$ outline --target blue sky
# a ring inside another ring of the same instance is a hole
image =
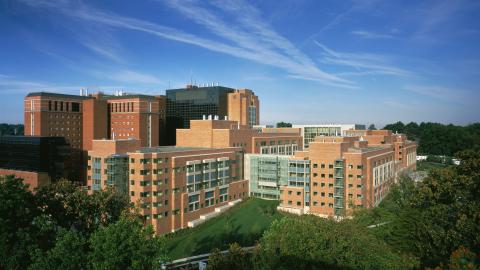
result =
[[[480,120],[480,1],[383,1],[361,0],[349,1],[327,0],[256,1],[232,0],[196,1],[138,1],[0,0],[0,122],[23,123],[23,98],[28,92],[45,91],[77,94],[81,88],[112,93],[116,90],[148,94],[165,94],[165,89],[185,86],[191,78],[198,84],[217,82],[228,87],[253,89],[261,100],[261,123],[284,121],[296,123],[374,123],[378,126],[397,121],[433,121],[447,123],[466,124]]]

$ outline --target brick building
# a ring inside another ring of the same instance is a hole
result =
[[[96,139],[107,139],[116,138],[120,139],[135,138],[140,140],[142,146],[158,146],[164,130],[165,122],[165,96],[134,95],[120,94],[114,96],[101,93],[90,95],[70,95],[41,92],[28,94],[25,98],[24,104],[25,118],[25,134],[29,136],[63,136],[72,147],[72,155],[72,169],[75,173],[71,175],[71,180],[84,182],[85,177],[86,151],[92,149],[92,141]]]
[[[247,126],[252,127],[259,124],[260,117],[259,113],[260,107],[258,96],[256,96],[252,90],[246,89],[240,89],[228,94],[228,119],[239,122],[239,124]]]
[[[189,129],[177,129],[177,146],[198,147],[205,147],[209,148],[222,147],[241,147],[245,153],[280,154],[292,155],[296,151],[302,148],[303,141],[298,130],[286,129],[274,129],[272,128],[263,130],[253,129],[244,125],[240,125],[237,121],[208,119],[203,120],[192,120]]]
[[[349,216],[354,207],[369,208],[377,206],[387,194],[391,185],[395,180],[399,172],[406,169],[411,170],[415,169],[415,160],[410,157],[416,155],[416,143],[405,140],[405,136],[392,134],[388,131],[379,131],[373,132],[365,131],[367,135],[373,133],[373,137],[366,136],[334,137],[317,137],[310,144],[308,150],[296,152],[293,159],[303,160],[300,165],[289,165],[289,173],[288,184],[280,187],[280,204],[279,209],[286,211],[300,214],[307,213],[323,216]],[[402,148],[403,152],[399,154],[398,150]],[[403,158],[405,154],[407,161]]]
[[[181,147],[168,146],[148,148],[139,148],[139,140],[94,140],[93,145],[93,150],[89,151],[88,166],[88,189],[97,190],[111,186],[130,195],[130,200],[140,207],[141,212],[148,224],[152,224],[157,234],[171,232],[188,227],[192,227],[202,222],[210,216],[218,214],[231,205],[248,196],[248,182],[241,177],[243,155],[240,147],[217,148]]]

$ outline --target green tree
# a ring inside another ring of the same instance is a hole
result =
[[[434,267],[438,265],[447,265],[450,254],[461,246],[472,249],[473,252],[479,252],[480,242],[480,203],[478,199],[480,195],[480,152],[468,151],[459,153],[458,157],[462,160],[461,165],[438,170],[432,170],[427,178],[417,185],[413,191],[410,197],[403,206],[398,203],[397,221],[393,223],[392,234],[385,240],[398,250],[406,254],[419,257],[423,267]]]
[[[281,121],[283,122],[278,122],[276,125],[277,128],[292,127],[292,124],[290,123],[285,122]]]
[[[368,128],[368,130],[377,130],[377,129],[374,124],[370,124]]]
[[[298,217],[287,217],[273,223],[268,231],[264,233],[259,244],[259,251],[255,256],[255,267],[259,269],[404,269],[412,266],[399,255],[393,252],[388,245],[371,234],[365,227],[361,226],[350,220],[345,220],[338,222],[313,216],[302,216]]]
[[[252,269],[252,265],[250,255],[247,251],[243,250],[241,246],[237,243],[232,243],[234,244],[230,244],[230,247],[227,253],[221,253],[219,249],[215,249],[212,253],[209,258],[207,270],[211,270],[232,269],[244,270],[248,270]]]
[[[69,181],[63,180],[58,182],[38,189],[35,197],[44,214],[53,218],[60,227],[67,228],[74,228],[79,231],[88,235],[94,231],[100,226],[105,226],[118,220],[122,212],[129,208],[129,202],[126,196],[118,193],[111,189],[100,191],[96,191],[89,195],[87,191],[82,187]]]
[[[35,217],[39,215],[35,202],[34,196],[23,183],[21,179],[10,176],[0,177],[0,257],[0,269],[26,269],[30,261],[30,256],[29,251],[37,248],[37,243],[36,238],[39,233],[38,229],[34,224]]]
[[[81,234],[72,230],[61,229],[57,236],[54,247],[46,252],[41,250],[37,250],[34,256],[34,260],[28,269],[63,270],[77,270],[88,269],[88,253],[89,251],[88,240]]]
[[[91,265],[94,269],[139,269],[157,269],[162,261],[167,261],[165,244],[163,238],[154,237],[152,226],[145,227],[139,218],[128,215],[124,215],[120,220],[115,223],[101,228],[94,232],[90,240],[92,250],[89,257]]]

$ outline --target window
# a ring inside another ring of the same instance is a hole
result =
[[[298,205],[296,206],[301,206],[301,202],[299,201],[298,200],[296,204]]]
[[[360,170],[363,168],[362,165],[357,165],[357,169],[361,169]]]
[[[329,178],[333,178],[333,174],[329,174],[328,177]]]
[[[318,202],[317,201],[313,201],[313,205],[316,206],[318,205]]]
[[[325,192],[321,192],[321,197],[325,197]]]
[[[313,186],[318,186],[318,184],[319,183],[315,182],[314,181]]]
[[[315,191],[313,194],[315,196],[319,195],[317,194],[319,193]]]
[[[135,170],[133,169],[131,169],[130,172],[131,174],[135,174]]]
[[[319,175],[317,173],[313,173],[313,177],[317,177]]]
[[[288,191],[288,195],[291,195],[292,193],[292,191]]]
[[[325,183],[321,183],[321,187],[325,187]]]
[[[333,193],[330,193],[329,192],[328,197],[332,198],[333,197]]]
[[[321,178],[325,178],[325,174],[321,174]]]
[[[361,199],[363,196],[361,194],[357,194],[357,198]]]
[[[325,168],[325,164],[321,164],[321,168]]]
[[[357,188],[361,189],[362,187],[362,185],[360,184],[356,186],[358,187]]]
[[[313,168],[317,168],[318,166],[318,164],[314,163],[313,166]]]
[[[329,164],[329,169],[333,169],[333,164]]]
[[[301,194],[301,192],[297,192],[297,196],[300,196]]]
[[[292,205],[292,201],[289,200],[288,203],[288,205]]]
[[[357,179],[361,179],[362,177],[362,175],[357,175]]]

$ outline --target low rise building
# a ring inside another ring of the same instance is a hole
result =
[[[365,125],[359,124],[309,124],[307,125],[293,125],[292,128],[299,128],[302,136],[304,140],[304,148],[308,148],[310,142],[314,141],[317,136],[346,136],[346,131],[351,130],[365,130]]]
[[[264,130],[253,129],[248,126],[241,125],[236,121],[214,119],[197,120],[192,120],[189,129],[177,129],[177,146],[198,147],[214,148],[219,147],[241,147],[245,153],[277,154],[284,155],[292,155],[295,151],[303,149],[303,141],[298,130],[286,129],[278,129],[268,128]]]
[[[214,148],[163,146],[164,147],[142,148],[137,147],[139,142],[134,140],[99,140],[93,142],[93,148],[89,153],[88,186],[90,190],[104,189],[110,185],[126,193],[139,208],[147,223],[152,224],[157,234],[162,234],[197,225],[209,217],[218,213],[230,205],[248,196],[248,182],[242,178],[243,158],[242,148],[236,147]]]
[[[331,216],[342,217],[351,215],[353,208],[369,208],[377,206],[385,197],[394,181],[399,170],[405,168],[404,163],[398,164],[396,158],[395,147],[390,144],[373,144],[361,137],[317,137],[310,145],[308,150],[297,152],[295,157],[309,160],[310,181],[303,186],[293,185],[290,180],[287,185],[280,187],[280,204],[279,209],[300,214],[308,213],[326,217]]]

